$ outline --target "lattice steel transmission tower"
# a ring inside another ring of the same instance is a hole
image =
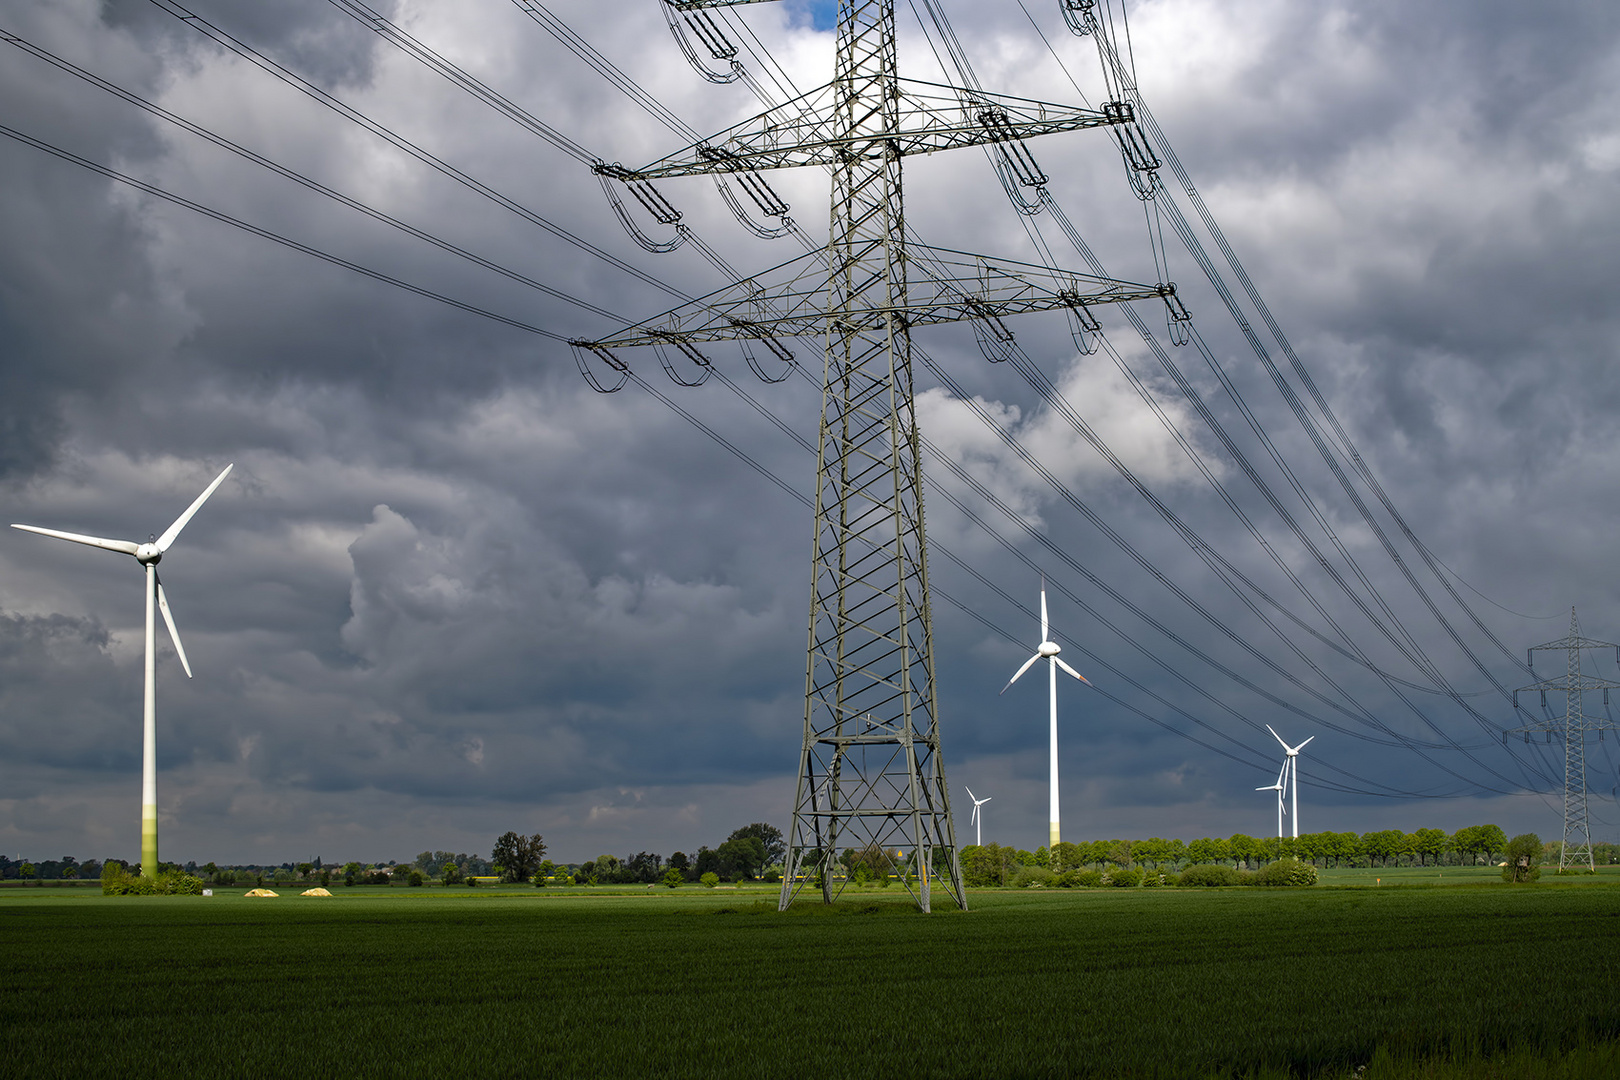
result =
[[[1559,870],[1578,863],[1595,870],[1588,816],[1588,796],[1584,758],[1586,731],[1613,729],[1615,725],[1606,719],[1587,718],[1583,710],[1583,692],[1602,689],[1605,705],[1609,704],[1609,689],[1620,688],[1620,683],[1581,674],[1581,651],[1589,649],[1614,649],[1620,663],[1620,645],[1582,637],[1573,606],[1569,633],[1567,637],[1527,649],[1527,660],[1533,669],[1533,652],[1559,650],[1567,651],[1567,671],[1564,677],[1539,682],[1515,691],[1514,702],[1517,709],[1517,694],[1539,690],[1544,707],[1548,691],[1564,691],[1566,708],[1562,715],[1511,730],[1525,735],[1527,742],[1531,732],[1547,732],[1549,740],[1557,733],[1563,740],[1565,749],[1564,820]]]
[[[677,350],[702,370],[711,365],[696,344],[723,340],[762,341],[778,358],[792,358],[782,339],[812,335],[824,341],[803,741],[780,903],[784,910],[813,881],[829,903],[848,879],[838,848],[856,848],[871,863],[916,875],[912,895],[926,912],[935,882],[966,907],[940,741],[918,435],[914,411],[910,331],[915,326],[1066,308],[1085,319],[1087,306],[1157,297],[1184,319],[1173,284],[1143,285],[907,243],[901,161],[908,155],[989,144],[1014,154],[1025,137],[1097,127],[1135,126],[1129,102],[1084,109],[899,78],[893,0],[839,0],[834,77],[827,85],[637,170],[600,163],[597,172],[625,183],[645,206],[667,206],[650,182],[684,175],[735,174],[748,189],[761,170],[821,165],[831,173],[830,233],[825,247],[602,340],[574,342],[583,369],[592,355],[619,373],[621,387],[630,369],[612,350],[647,345]],[[691,12],[764,0],[664,0],[674,11]]]

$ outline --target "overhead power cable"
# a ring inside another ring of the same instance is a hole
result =
[[[412,290],[419,292],[423,295],[433,296],[440,299],[446,299],[437,295],[432,293],[414,289]],[[523,326],[524,324],[515,323],[510,320],[501,319],[501,321],[507,322],[510,325]],[[398,284],[397,279],[393,279],[383,276],[379,279],[384,280],[393,281]],[[456,306],[461,306],[468,310],[476,311],[479,309],[470,308],[465,305],[458,305]],[[340,260],[340,265],[351,265],[353,264],[342,263]],[[555,338],[558,335],[547,335]],[[499,319],[502,317],[496,316],[491,316]],[[600,313],[601,309],[595,309]],[[448,301],[446,302],[455,303],[454,301]],[[531,329],[536,329],[531,327],[525,327]],[[485,315],[490,313],[484,312]],[[338,2],[338,0],[334,0],[334,2]],[[546,331],[539,331],[543,333]],[[376,274],[371,276],[377,276]],[[410,286],[405,286],[408,288]]]
[[[692,297],[576,235],[467,174],[366,116],[171,0],[150,0],[154,4],[237,55],[388,142],[423,163],[519,216],[545,231],[599,258],[620,270],[683,301],[690,301]]]
[[[30,136],[0,124],[0,134],[158,198],[296,251],[415,294],[503,324],[565,343],[567,338],[538,326],[515,319],[403,280],[246,222]]]
[[[1400,638],[1393,636],[1380,619],[1371,613],[1353,590],[1348,588],[1348,583],[1340,579],[1330,563],[1318,554],[1318,563],[1345,589],[1346,593],[1375,627],[1379,628],[1398,650],[1408,655],[1418,668],[1445,688],[1450,696],[1489,730],[1494,730],[1489,723],[1467,704],[1448,684],[1435,666],[1429,661],[1416,641],[1404,628],[1370,581],[1362,572],[1351,555],[1343,546],[1331,526],[1316,508],[1314,501],[1299,483],[1246,406],[1232,384],[1225,378],[1213,356],[1199,340],[1200,351],[1229,391],[1233,392],[1234,399],[1251,423],[1252,427],[1290,483],[1358,579],[1363,583],[1383,611],[1400,633]],[[942,40],[952,54],[953,62],[958,68],[959,76],[971,85],[974,81],[970,66],[946,19],[930,0],[924,0]],[[1048,203],[1076,246],[1092,264],[1095,272],[1102,273],[1101,268],[1058,209],[1043,185],[1041,191],[1043,199]],[[1121,90],[1126,87],[1134,88],[1134,80],[1118,62],[1118,57],[1105,51],[1110,47],[1105,34],[1099,34],[1099,48],[1104,50],[1105,74],[1111,56],[1115,68],[1119,73],[1118,83]],[[1168,364],[1168,359],[1142,324],[1138,316],[1127,307],[1127,314],[1161,359]],[[1281,514],[1292,524],[1292,518],[1270,492],[1268,487],[1261,482],[1258,486],[1271,502],[1274,509]],[[1236,452],[1236,447],[1226,438],[1213,416],[1200,412],[1221,437],[1231,452]],[[1407,705],[1438,735],[1445,737],[1444,732],[1408,700]],[[1294,530],[1301,540],[1310,545],[1309,538],[1294,525]],[[1390,689],[1405,700],[1396,687],[1391,685]],[[1476,764],[1493,772],[1481,762],[1471,758]],[[1185,394],[1190,388],[1178,380]],[[1249,471],[1251,478],[1257,478],[1257,474]],[[1354,644],[1347,638],[1347,644]],[[1013,198],[1011,191],[1008,197]],[[1015,204],[1020,200],[1014,199]]]

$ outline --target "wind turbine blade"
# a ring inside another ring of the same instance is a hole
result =
[[[1082,682],[1091,685],[1088,680],[1059,657],[1054,655],[1051,659],[1061,668],[1070,675]]]
[[[1036,653],[1023,664],[1009,681],[1000,693],[1004,693],[1007,688],[1008,688],[1037,661],[1041,658],[1039,653]]]
[[[971,799],[977,802],[976,797],[969,786],[966,789]]]
[[[1285,751],[1289,749],[1287,745],[1268,723],[1266,728],[1274,737],[1285,750]]]
[[[1296,755],[1305,745],[1314,740],[1315,736],[1312,736],[1294,748],[1290,752]]]
[[[12,524],[13,528],[126,554],[135,555],[139,547],[136,542],[101,538],[21,524]]]
[[[192,674],[186,654],[184,650],[160,579],[156,583],[157,603],[166,625],[185,673],[190,678]]]
[[[1048,618],[1044,578],[1043,574],[1041,588],[1041,639],[1043,643],[1049,639],[1048,634]]]
[[[227,465],[202,494],[174,522],[155,542],[157,548],[160,553],[166,552],[192,517],[225,479],[233,467],[234,463]]]

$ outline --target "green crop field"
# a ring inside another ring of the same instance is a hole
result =
[[[23,889],[0,892],[0,947],[8,968],[0,993],[0,1050],[10,1075],[247,1075],[964,1076],[1348,1076],[1368,1064],[1365,1076],[1620,1076],[1620,890],[1595,878],[1512,887],[1484,878],[1453,888],[1421,887],[1417,873],[1404,888],[1046,890],[972,893],[973,911],[917,915],[897,888],[859,893],[831,909],[809,903],[781,916],[766,891],[338,889],[335,898],[103,897],[82,889]]]

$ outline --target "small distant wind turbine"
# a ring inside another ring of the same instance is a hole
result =
[[[1298,839],[1297,796],[1297,759],[1299,752],[1315,737],[1312,736],[1297,746],[1290,748],[1268,724],[1266,726],[1286,752],[1282,775],[1279,779],[1279,783],[1288,783],[1290,795],[1293,838]],[[1279,838],[1283,834],[1279,824]],[[1283,794],[1279,791],[1279,801]]]
[[[141,871],[144,876],[155,877],[158,869],[156,789],[155,720],[155,610],[161,612],[183,668],[189,678],[191,673],[165,593],[157,574],[156,565],[189,521],[226,478],[234,465],[227,465],[201,495],[160,536],[150,537],[147,543],[100,538],[15,523],[14,528],[133,556],[145,569],[144,735],[143,739]]]
[[[1283,817],[1285,812],[1284,795],[1285,783],[1284,779],[1287,773],[1286,760],[1284,766],[1279,774],[1278,781],[1272,785],[1256,788],[1255,791],[1275,791],[1277,795],[1277,834],[1280,840],[1283,835]]]
[[[971,815],[971,823],[975,825],[976,835],[976,845],[982,846],[982,823],[981,808],[982,804],[992,800],[993,796],[982,799],[978,799],[968,787],[967,790],[973,802],[973,809]]]
[[[1059,668],[1083,683],[1090,685],[1088,680],[1059,657],[1061,647],[1049,638],[1047,609],[1043,575],[1041,587],[1041,641],[1036,652],[1018,669],[1000,693],[1004,693],[1037,661],[1043,658],[1049,659],[1049,689],[1050,709],[1049,748],[1050,764],[1049,851],[1054,851],[1060,841],[1058,768],[1056,675]]]

